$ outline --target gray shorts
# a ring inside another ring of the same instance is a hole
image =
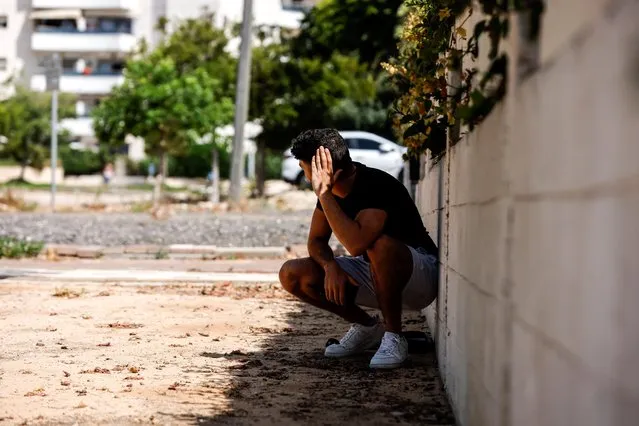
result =
[[[409,310],[420,310],[428,306],[436,298],[438,290],[439,264],[436,257],[426,253],[422,248],[416,249],[409,247],[413,261],[413,269],[412,274],[403,292],[403,308]],[[335,258],[339,265],[359,286],[355,300],[357,305],[375,308],[379,308],[369,263],[361,256],[355,257],[345,256]]]

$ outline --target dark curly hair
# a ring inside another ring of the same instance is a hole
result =
[[[330,151],[334,170],[346,170],[353,164],[350,155],[347,144],[336,129],[326,128],[328,129],[314,129],[305,131],[301,133],[293,139],[292,144],[291,152],[294,157],[299,160],[310,163],[317,150],[321,146],[326,148]]]

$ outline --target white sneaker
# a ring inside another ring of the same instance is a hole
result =
[[[344,336],[339,343],[328,346],[325,350],[325,356],[336,358],[346,357],[360,353],[379,345],[385,330],[383,324],[379,322],[379,318],[375,316],[376,324],[372,326],[365,326],[358,324],[353,324],[348,332]]]
[[[370,368],[383,369],[391,369],[399,367],[408,359],[408,342],[404,337],[398,334],[389,332],[384,333],[381,344],[378,350],[371,360],[370,363]]]

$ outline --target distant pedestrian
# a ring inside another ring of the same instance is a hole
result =
[[[108,162],[105,166],[103,170],[103,180],[105,185],[109,185],[112,179],[113,179],[114,171],[112,163]]]
[[[155,168],[155,164],[151,162],[148,166],[148,178],[150,179],[154,177],[156,172]]]

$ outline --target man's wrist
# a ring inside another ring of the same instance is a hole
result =
[[[337,263],[335,259],[332,259],[332,260],[325,262],[322,266],[325,272],[330,268],[337,265]]]
[[[333,196],[331,191],[330,188],[327,190],[326,190],[318,195],[318,196],[320,203],[324,200]]]

